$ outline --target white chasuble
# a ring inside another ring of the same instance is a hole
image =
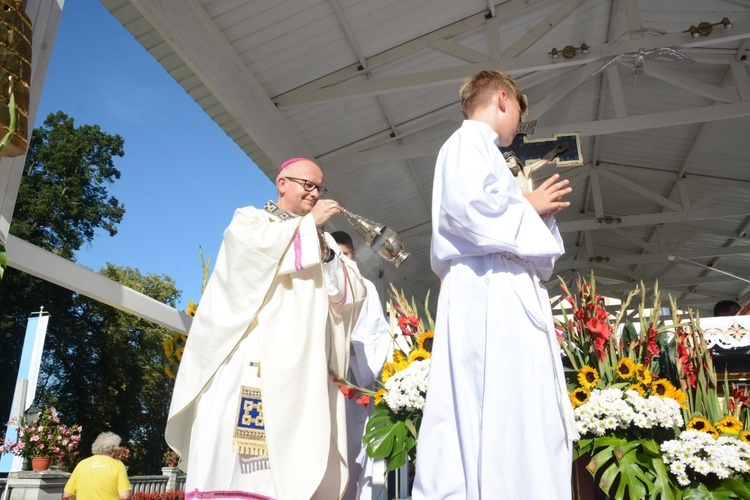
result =
[[[433,229],[431,253],[432,268],[442,280],[438,302],[427,396],[418,443],[413,499],[569,499],[571,495],[571,433],[565,425],[573,414],[565,387],[548,296],[540,281],[550,277],[555,261],[565,250],[553,218],[545,223],[523,195],[497,147],[497,136],[485,123],[467,120],[443,146],[437,158],[433,188]]]
[[[341,498],[348,482],[344,399],[328,372],[329,367],[341,374],[347,370],[349,337],[366,292],[356,266],[345,265],[338,255],[329,263],[320,263],[320,240],[312,216],[295,217],[247,207],[237,210],[226,232],[213,270],[192,325],[175,384],[165,436],[169,445],[183,457],[179,467],[186,471],[185,499],[217,498],[297,500],[311,498],[327,500]],[[329,234],[324,236],[330,248],[340,250]]]

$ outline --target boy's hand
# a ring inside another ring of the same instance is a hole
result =
[[[560,211],[570,206],[570,202],[562,201],[565,196],[572,192],[572,188],[568,187],[569,181],[565,180],[557,182],[560,176],[559,174],[554,174],[536,189],[530,193],[524,195],[544,221],[553,216]]]

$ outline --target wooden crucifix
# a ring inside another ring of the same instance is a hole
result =
[[[517,134],[511,146],[499,148],[523,192],[528,194],[532,189],[531,176],[534,170],[549,163],[553,163],[558,167],[570,167],[584,165],[581,147],[580,134],[577,132],[556,134],[551,138],[532,139],[523,133]]]

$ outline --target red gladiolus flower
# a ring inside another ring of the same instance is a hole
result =
[[[369,395],[364,395],[364,394],[357,398],[356,403],[362,405],[366,408],[367,408],[371,398]]]
[[[351,389],[345,386],[339,386],[339,389],[342,394],[348,399],[352,399],[356,397],[357,393],[357,391]]]

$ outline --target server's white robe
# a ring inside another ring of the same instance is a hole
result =
[[[349,380],[361,387],[374,390],[378,388],[376,382],[392,346],[392,340],[375,285],[370,280],[364,279],[367,295],[351,336],[353,354],[350,358]],[[372,485],[373,461],[367,454],[362,442],[365,427],[372,410],[374,403],[370,403],[367,407],[357,403],[355,399],[346,399],[349,458],[349,484],[344,500],[372,500]]]
[[[483,122],[467,120],[444,144],[437,158],[433,189],[433,230],[431,252],[431,266],[441,279],[427,397],[418,443],[413,499],[546,499],[566,499],[571,497],[571,433],[566,431],[565,419],[573,414],[562,381],[562,371],[548,296],[539,279],[549,279],[555,260],[565,251],[554,218],[544,222],[523,195],[497,147],[497,135]]]
[[[165,436],[169,445],[183,457],[180,466],[187,471],[186,498],[226,498],[295,500],[313,498],[329,500],[343,497],[348,480],[345,411],[344,398],[329,375],[328,366],[344,374],[347,368],[350,334],[366,291],[355,265],[344,267],[338,256],[331,265],[340,279],[338,291],[332,286],[320,258],[318,234],[311,215],[277,222],[266,212],[248,206],[237,210],[226,232],[212,273],[190,330],[175,385]],[[249,361],[260,362],[268,459],[235,454],[232,441],[243,369]],[[328,245],[340,256],[337,243],[327,234]]]

